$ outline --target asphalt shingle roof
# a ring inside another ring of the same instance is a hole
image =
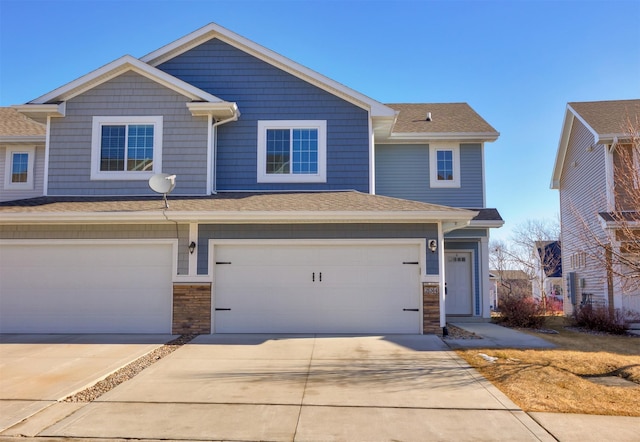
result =
[[[34,121],[21,114],[16,109],[5,107],[0,107],[0,137],[5,136],[44,136],[46,132],[46,125]]]
[[[430,211],[457,214],[469,213],[466,209],[461,209],[444,206],[363,193],[355,191],[338,192],[256,193],[220,193],[216,195],[200,197],[189,197],[169,195],[168,199],[170,207],[167,211],[186,212],[359,212],[423,212]],[[160,210],[164,208],[162,197],[156,195],[143,197],[43,197],[0,203],[0,215],[11,213],[37,213],[86,212],[99,213],[138,212]]]
[[[574,111],[584,119],[590,127],[594,129],[599,135],[616,134],[622,134],[627,133],[628,129],[626,126],[627,118],[630,118],[633,123],[640,120],[640,99],[635,99],[631,100],[602,101],[590,102],[572,102],[568,103]]]
[[[406,103],[404,104],[388,104],[386,105],[399,112],[396,122],[392,130],[393,133],[482,133],[497,134],[497,131],[466,103]],[[431,122],[426,119],[429,111],[431,115]]]

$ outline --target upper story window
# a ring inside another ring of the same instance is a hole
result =
[[[5,189],[24,190],[32,190],[34,187],[34,169],[35,147],[31,146],[27,147],[9,147],[6,149],[5,170],[5,181],[4,185]]]
[[[459,145],[455,143],[446,143],[443,142],[431,144],[429,148],[430,170],[430,187],[455,188],[460,187],[460,158]]]
[[[258,121],[258,142],[257,181],[261,183],[289,183],[326,182],[326,120],[297,120]]]
[[[146,179],[161,171],[162,145],[162,126],[163,120],[162,116],[148,117],[97,117],[93,117],[92,146],[92,162],[91,179],[98,180],[115,179],[119,180]]]

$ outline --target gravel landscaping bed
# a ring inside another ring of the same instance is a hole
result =
[[[150,352],[125,366],[93,385],[64,399],[63,402],[90,402],[104,394],[122,383],[132,378],[138,374],[143,370],[174,351],[194,338],[198,335],[192,334],[190,335],[183,335]]]
[[[477,335],[473,333],[451,324],[447,324],[448,335],[443,337],[443,339],[483,339],[482,337]]]

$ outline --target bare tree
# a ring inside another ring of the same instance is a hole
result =
[[[549,274],[548,270],[558,268],[561,259],[559,253],[550,254],[547,246],[551,243],[559,241],[560,233],[560,227],[559,222],[546,219],[539,220],[528,220],[515,227],[510,242],[496,241],[490,244],[490,265],[499,273],[500,283],[508,295],[516,295],[523,296],[532,294],[531,284],[535,284],[540,294],[543,307],[546,307],[547,296],[545,283]],[[523,278],[518,275],[525,275],[526,289],[523,285]]]

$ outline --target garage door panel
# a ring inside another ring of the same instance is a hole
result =
[[[307,244],[301,245],[254,244],[250,245],[214,245],[215,261],[232,263],[215,265],[214,274],[214,303],[216,307],[232,309],[224,311],[216,311],[214,317],[215,332],[360,333],[419,333],[420,314],[404,312],[406,308],[420,309],[419,268],[415,265],[407,265],[402,262],[418,262],[420,246],[403,244],[327,245]]]
[[[2,245],[0,260],[0,332],[61,333],[168,333],[171,328],[172,268],[172,246],[168,244],[66,244]]]

